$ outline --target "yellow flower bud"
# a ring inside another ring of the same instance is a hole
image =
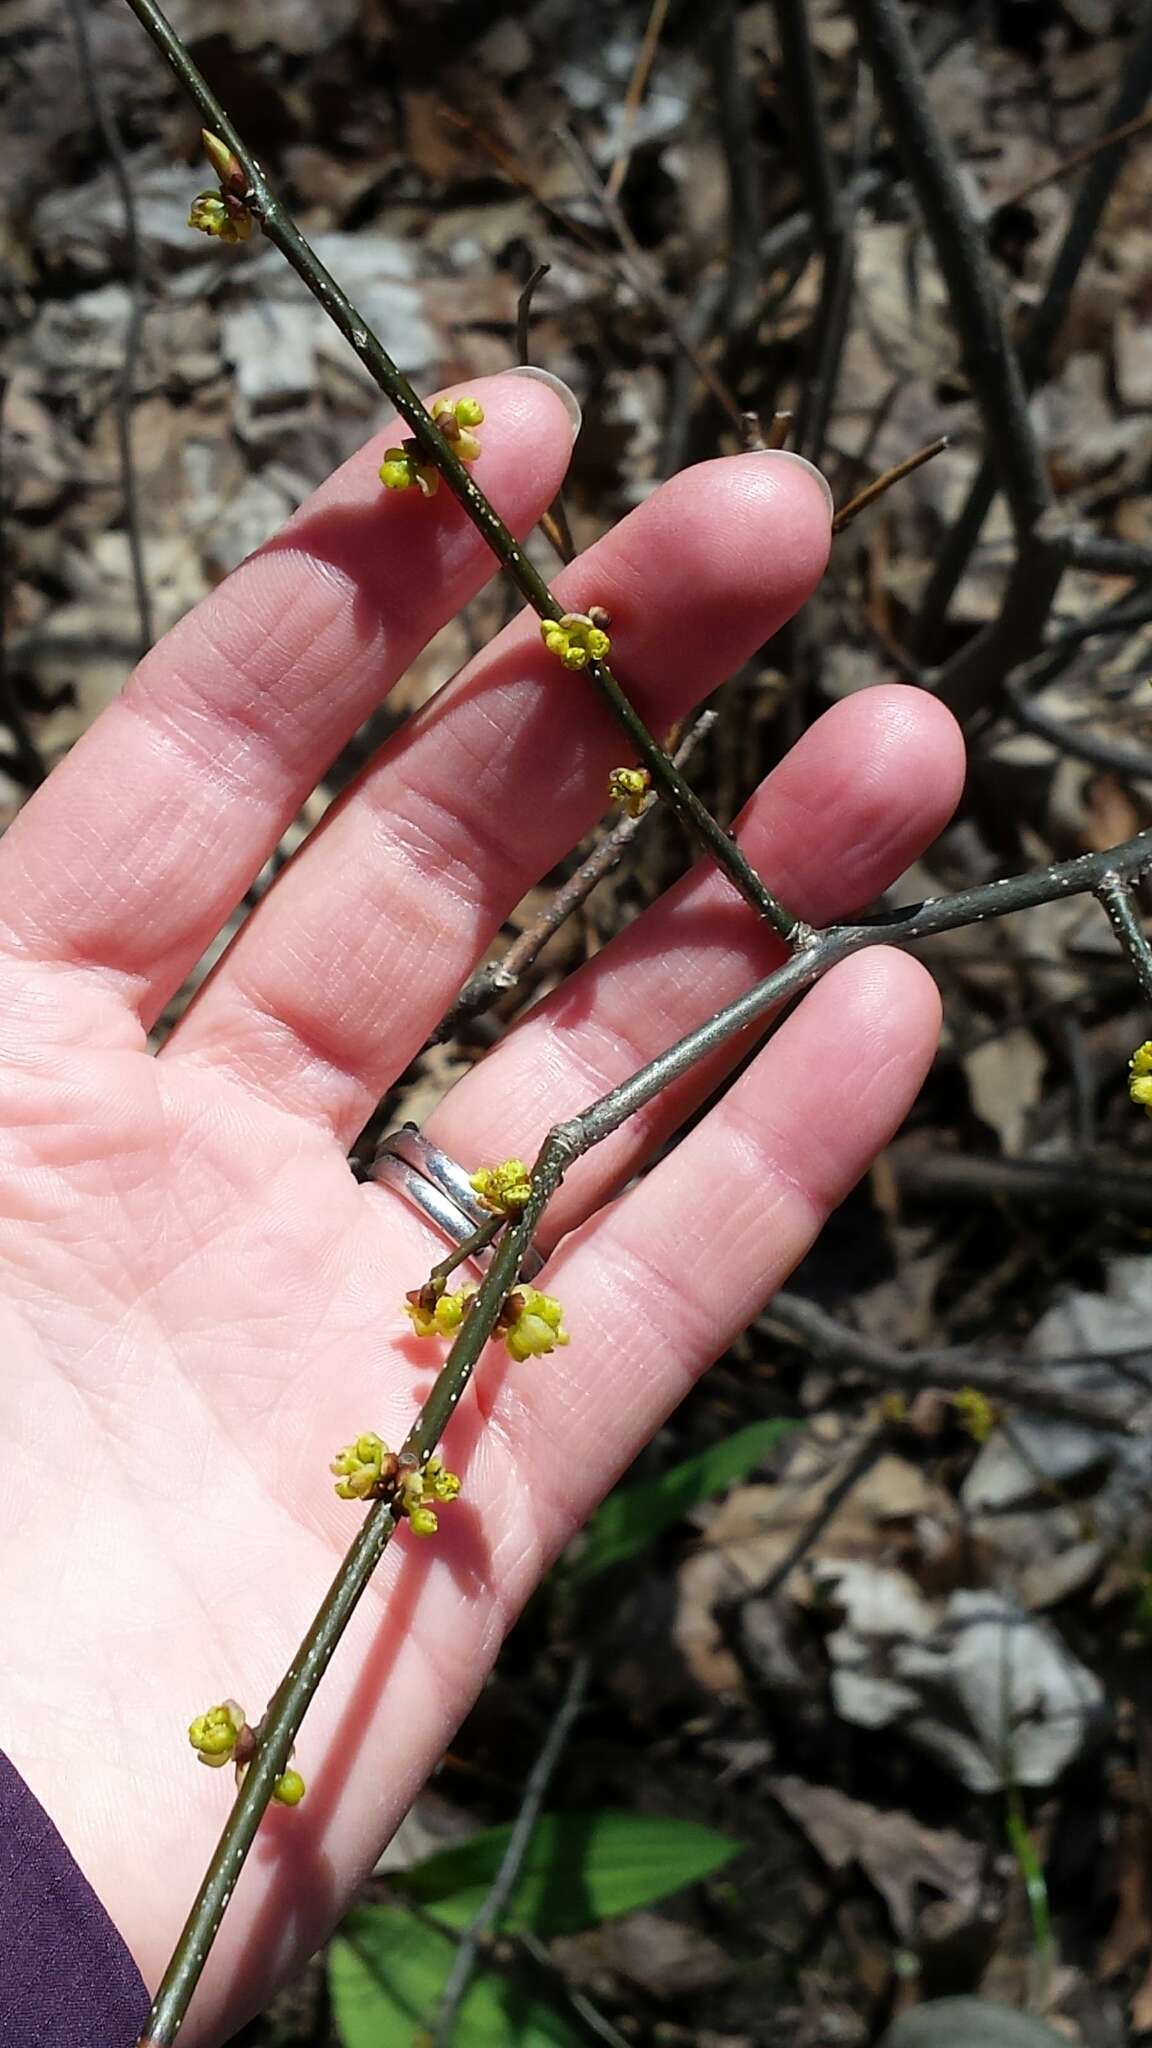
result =
[[[470,1176],[470,1184],[479,1197],[482,1205],[490,1214],[501,1216],[516,1216],[523,1210],[531,1197],[531,1176],[528,1168],[522,1160],[512,1158],[494,1166],[480,1168]]]
[[[1143,1107],[1152,1116],[1152,1039],[1145,1042],[1134,1051],[1129,1062],[1130,1074],[1129,1091],[1132,1102]]]
[[[274,1781],[272,1796],[279,1804],[291,1807],[298,1805],[305,1796],[306,1789],[305,1782],[300,1774],[294,1769],[289,1769]]]
[[[482,404],[473,397],[464,397],[457,400],[454,407],[455,417],[462,428],[472,428],[483,423],[485,416]]]
[[[424,1470],[425,1492],[445,1505],[456,1499],[460,1494],[462,1483],[458,1475],[446,1470],[438,1456],[429,1457]]]
[[[195,1718],[188,1728],[189,1741],[198,1754],[199,1760],[212,1768],[219,1768],[227,1764],[234,1754],[238,1738],[247,1725],[243,1709],[234,1700],[227,1700]]]
[[[433,1306],[428,1306],[426,1290],[416,1290],[406,1298],[405,1311],[411,1321],[416,1335],[420,1337],[452,1336],[457,1331],[477,1290],[474,1286],[464,1286],[455,1292],[442,1294]]]
[[[439,1528],[438,1517],[432,1508],[423,1505],[414,1508],[409,1512],[408,1521],[413,1534],[422,1538],[434,1536]]]
[[[202,192],[192,202],[188,218],[189,226],[230,244],[246,240],[251,236],[254,224],[253,217],[239,200],[218,190]]]
[[[378,473],[381,481],[386,488],[400,490],[411,488],[415,481],[414,469],[407,455],[399,448],[388,448],[386,452]]]
[[[530,1287],[520,1287],[510,1296],[496,1333],[501,1336],[511,1356],[519,1362],[532,1356],[547,1355],[557,1348],[566,1346],[570,1340],[562,1325],[563,1310],[559,1301]]]
[[[346,1500],[369,1498],[378,1487],[385,1471],[385,1463],[393,1458],[386,1445],[375,1433],[367,1432],[340,1451],[330,1464],[329,1470],[337,1476],[336,1494]]]
[[[953,1406],[961,1427],[979,1445],[987,1441],[996,1425],[998,1418],[997,1408],[982,1391],[970,1387],[963,1387],[953,1397]]]
[[[602,660],[610,650],[610,638],[600,621],[608,616],[601,608],[593,607],[595,615],[574,613],[564,614],[559,621],[541,620],[541,633],[545,646],[569,669],[582,669],[591,660]]]
[[[609,795],[631,817],[639,817],[651,787],[651,775],[647,769],[622,767],[611,770],[609,777]]]

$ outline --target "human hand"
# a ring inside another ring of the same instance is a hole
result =
[[[184,1733],[193,1713],[231,1693],[257,1718],[329,1583],[361,1510],[334,1497],[327,1460],[364,1429],[401,1440],[437,1361],[411,1338],[402,1303],[447,1247],[394,1193],[354,1181],[345,1153],[380,1096],[413,1058],[513,905],[602,814],[621,737],[591,689],[544,652],[533,617],[521,617],[387,745],[263,901],[157,1058],[146,1031],[241,898],[325,766],[438,627],[488,579],[492,558],[451,498],[382,493],[375,477],[386,434],[347,464],[276,538],[170,634],[21,815],[0,847],[0,1484],[5,1563],[0,1588],[0,1743],[38,1796],[154,1985],[220,1832],[229,1781],[196,1769]],[[446,1745],[539,1574],[699,1373],[760,1307],[904,1116],[933,1053],[939,1014],[930,978],[907,956],[876,948],[833,969],[681,1146],[612,1206],[604,1206],[720,1076],[704,1066],[577,1164],[548,1213],[546,1287],[563,1301],[571,1347],[523,1366],[488,1351],[444,1447],[465,1488],[433,1545],[394,1542],[320,1690],[298,1749],[309,1798],[266,1817],[181,2039],[219,2041],[320,1941]],[[822,488],[795,460],[757,453],[678,475],[556,580],[565,604],[608,606],[618,669],[656,731],[683,714],[792,615],[824,569],[830,522]],[[467,1166],[519,1153],[768,970],[781,948],[712,868],[693,874],[539,1006],[440,1106],[427,1133]],[[739,831],[746,853],[789,907],[822,923],[873,897],[937,834],[960,791],[961,741],[947,714],[925,694],[885,687],[846,700],[821,719],[751,800]],[[550,503],[569,459],[569,419],[547,384],[513,374],[476,386],[488,413],[477,479],[518,534]]]

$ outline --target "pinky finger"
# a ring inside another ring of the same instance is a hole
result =
[[[845,961],[817,985],[716,1107],[650,1175],[560,1247],[539,1284],[562,1299],[573,1342],[528,1383],[517,1377],[515,1407],[499,1419],[541,1484],[539,1540],[546,1551],[560,1546],[710,1363],[763,1307],[903,1120],[931,1064],[939,1032],[939,999],[928,972],[904,954],[879,946]]]

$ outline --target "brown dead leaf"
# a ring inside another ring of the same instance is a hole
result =
[[[851,1798],[833,1788],[813,1785],[793,1776],[769,1780],[769,1789],[801,1829],[831,1870],[840,1871],[855,1863],[861,1868],[886,1902],[896,1934],[904,1943],[914,1940],[917,1915],[916,1886],[924,1884],[974,1917],[978,1907],[983,1853],[979,1845],[950,1830],[930,1830],[900,1811],[887,1811]]]

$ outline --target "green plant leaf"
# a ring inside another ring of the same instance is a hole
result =
[[[579,1552],[563,1567],[570,1583],[582,1581],[636,1554],[691,1510],[746,1477],[799,1423],[787,1418],[753,1423],[652,1481],[618,1488],[608,1496],[586,1527]]]
[[[423,1924],[401,1909],[368,1905],[351,1911],[329,1948],[328,1966],[330,1993],[339,2036],[345,2048],[405,2048],[432,2024],[455,1952],[454,1940]],[[585,2048],[585,2035],[558,2010],[509,1975],[481,1969],[473,1979],[461,2007],[457,2038],[469,2048]]]
[[[542,1936],[574,1932],[662,1899],[722,1867],[740,1851],[740,1843],[695,1823],[663,1817],[605,1810],[544,1815],[535,1829],[513,1894],[500,1924],[507,1929],[527,1928]],[[420,1865],[392,1875],[389,1882],[453,1927],[466,1926],[487,1896],[507,1845],[510,1828],[490,1829],[439,1852]]]

